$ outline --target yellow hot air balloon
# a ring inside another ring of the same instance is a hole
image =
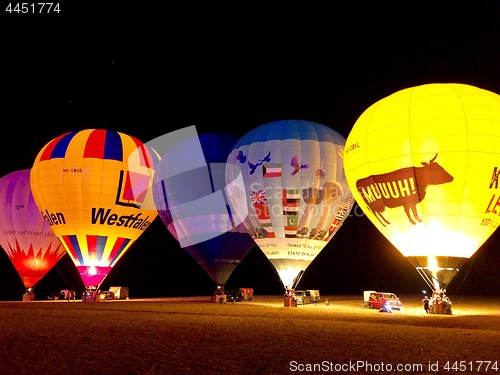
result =
[[[152,193],[152,180],[155,164],[158,160],[157,154],[135,138],[119,132],[100,129],[88,129],[65,133],[46,144],[38,154],[31,170],[31,188],[36,203],[41,212],[72,258],[81,276],[86,288],[97,288],[125,252],[149,226],[157,216]]]
[[[413,264],[432,290],[442,290],[446,288],[463,265],[481,246],[500,224],[500,194],[498,181],[500,173],[500,96],[492,92],[469,85],[453,83],[434,83],[408,88],[397,92],[373,104],[359,117],[347,139],[344,159],[346,178],[358,204],[376,227]]]

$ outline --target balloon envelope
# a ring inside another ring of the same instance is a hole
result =
[[[65,249],[50,227],[48,223],[40,213],[32,195],[30,185],[30,170],[26,169],[9,173],[0,179],[0,244],[9,257],[27,289],[35,286],[66,253]]]
[[[460,268],[490,236],[500,224],[498,182],[500,159],[500,95],[470,85],[438,83],[418,86],[399,91],[375,103],[360,116],[347,138],[345,156],[345,171],[349,185],[359,205],[375,226],[402,254],[410,260],[427,283],[434,289],[445,289]]]
[[[234,147],[227,161],[226,181],[232,206],[239,215],[254,239],[276,270],[285,288],[294,288],[305,270],[340,228],[352,208],[353,199],[345,179],[343,164],[343,152],[345,140],[339,133],[322,124],[300,120],[284,120],[264,124],[252,130],[242,137]]]
[[[192,151],[194,147],[189,147],[182,142],[178,143],[174,148],[164,155],[155,172],[153,192],[159,215],[165,225],[171,233],[183,246],[185,250],[207,273],[217,285],[224,285],[235,269],[249,251],[255,244],[253,240],[242,223],[235,224],[226,198],[223,198],[221,209],[210,212],[198,210],[192,211],[190,215],[183,220],[181,210],[190,202],[197,201],[196,208],[203,206],[212,206],[209,201],[217,199],[216,194],[221,194],[221,198],[225,196],[224,190],[225,180],[225,164],[229,153],[239,137],[233,134],[223,133],[200,134],[196,139],[190,139],[188,143],[193,142],[201,147],[202,155]],[[203,166],[168,177],[167,170],[181,158],[184,162],[199,166],[199,156],[204,158]]]
[[[115,131],[99,129],[87,129],[63,134],[46,144],[38,154],[31,171],[31,186],[35,200],[42,214],[51,225],[53,231],[61,240],[76,266],[86,287],[97,287],[125,252],[148,227],[157,215],[151,191],[154,166],[158,159],[155,153],[134,137]]]

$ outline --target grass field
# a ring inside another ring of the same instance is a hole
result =
[[[405,308],[401,311],[383,313],[364,307],[361,296],[322,296],[322,303],[289,308],[284,307],[282,296],[256,296],[253,301],[222,304],[211,303],[209,297],[168,298],[148,300],[130,300],[84,303],[77,301],[0,302],[0,368],[2,374],[279,374],[302,373],[357,373],[500,374],[500,298],[473,299],[466,297],[453,297],[453,315],[427,315],[420,304],[421,296],[400,296]]]

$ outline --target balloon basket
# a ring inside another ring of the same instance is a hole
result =
[[[227,301],[227,295],[225,294],[220,294],[214,293],[212,296],[211,301],[215,303],[221,304],[225,304]]]
[[[429,307],[429,314],[441,314],[450,315],[452,314],[451,309],[450,307],[447,307],[445,303],[438,303],[436,304],[431,304]]]
[[[27,292],[23,295],[22,300],[23,302],[27,302],[34,301],[34,294],[31,292]]]
[[[284,307],[297,307],[297,303],[295,299],[295,298],[284,297]]]

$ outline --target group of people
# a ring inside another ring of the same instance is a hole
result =
[[[216,290],[212,296],[212,302],[221,303],[219,304],[226,303],[227,298],[225,290],[223,285],[218,285]]]
[[[426,313],[435,314],[447,314],[452,315],[452,303],[450,299],[446,294],[446,290],[444,289],[442,290],[437,290],[433,291],[431,298],[426,295],[422,301],[424,309]]]
[[[384,298],[382,301],[382,305],[380,309],[379,308],[379,312],[383,312],[392,313],[392,306],[388,303],[387,299]]]
[[[95,287],[87,287],[85,291],[82,296],[82,302],[96,302],[99,297],[100,291]]]
[[[285,289],[284,298],[284,307],[297,307],[297,301],[295,295],[295,290],[293,289],[287,288]]]
[[[27,288],[25,294],[24,293],[22,301],[34,301],[35,297],[35,295],[32,288]]]

